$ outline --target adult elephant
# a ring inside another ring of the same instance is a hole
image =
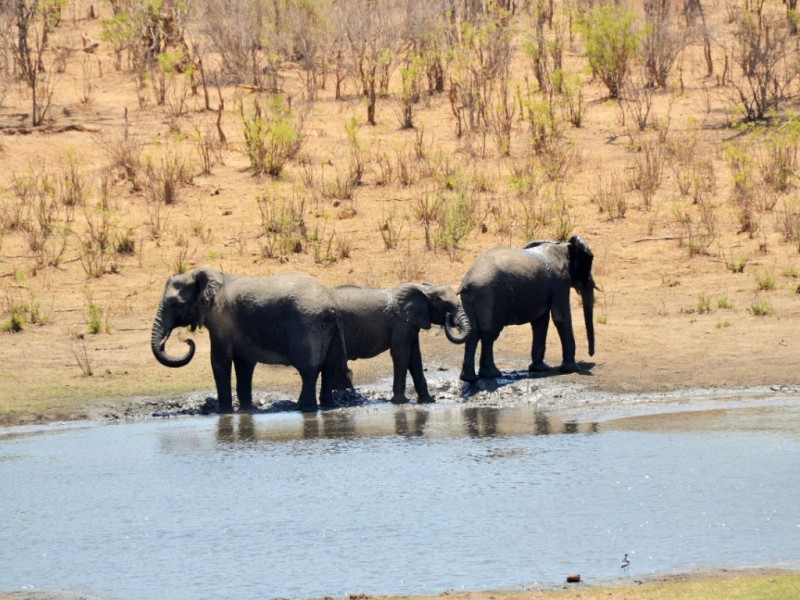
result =
[[[570,288],[575,288],[581,296],[590,356],[594,354],[593,308],[595,283],[591,272],[593,255],[587,244],[576,234],[565,243],[539,241],[530,243],[523,249],[499,248],[490,249],[479,257],[464,277],[459,292],[464,309],[469,317],[472,329],[466,341],[461,379],[470,382],[482,378],[493,378],[501,375],[494,362],[493,345],[505,325],[531,324],[533,335],[530,371],[543,371],[549,368],[544,361],[547,333],[551,314],[562,344],[562,357],[561,372],[573,372],[579,370],[575,361],[576,346],[573,332],[570,305]],[[480,367],[477,376],[475,372],[475,356],[478,340],[481,344]]]
[[[216,385],[220,412],[232,412],[231,365],[235,368],[237,394],[241,410],[252,409],[252,375],[257,363],[288,365],[297,369],[302,379],[302,388],[299,399],[299,410],[307,412],[317,410],[316,387],[320,372],[322,376],[320,402],[324,407],[332,403],[332,390],[351,387],[347,367],[340,313],[330,291],[314,278],[303,273],[291,272],[265,278],[251,278],[239,277],[211,269],[201,268],[190,273],[173,275],[167,280],[152,328],[151,343],[152,352],[160,363],[169,367],[180,367],[190,363],[195,353],[195,343],[188,339],[189,350],[183,357],[175,358],[166,353],[164,345],[175,327],[207,327],[210,336],[212,369]]]
[[[390,349],[393,365],[393,403],[407,403],[409,399],[405,396],[406,372],[410,372],[418,398],[418,403],[429,403],[435,401],[429,392],[424,374],[419,342],[419,329],[431,329],[432,324],[443,325],[448,340],[459,345],[465,342],[469,329],[469,322],[460,305],[458,297],[450,287],[437,285],[408,283],[392,289],[372,289],[349,285],[340,286],[331,290],[341,311],[344,327],[347,356],[351,360],[372,358]]]

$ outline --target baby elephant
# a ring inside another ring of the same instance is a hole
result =
[[[435,401],[429,392],[424,375],[419,343],[419,329],[430,329],[432,324],[443,325],[448,340],[457,344],[464,343],[469,333],[469,322],[454,291],[448,286],[408,283],[392,289],[378,290],[349,285],[340,286],[332,290],[342,316],[347,358],[351,360],[371,358],[387,350],[391,350],[394,372],[392,403],[408,403],[405,395],[406,371],[410,371],[418,398],[418,403],[429,403]]]

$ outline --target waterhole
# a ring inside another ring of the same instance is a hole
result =
[[[277,414],[198,417],[55,430],[0,436],[0,589],[66,590],[111,599],[306,598],[352,594],[429,594],[444,591],[559,585],[567,574],[578,573],[590,583],[621,577],[620,558],[628,553],[631,577],[713,567],[774,566],[800,560],[800,404],[690,411],[589,422],[567,422],[529,407],[503,408],[384,406],[332,411],[315,415]]]

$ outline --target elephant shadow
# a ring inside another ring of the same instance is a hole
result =
[[[480,379],[474,382],[462,382],[462,388],[461,397],[466,399],[482,392],[494,392],[504,387],[508,386],[525,379],[543,379],[566,375],[560,371],[558,367],[552,367],[545,371],[537,372],[525,370],[509,371],[496,378],[486,378]],[[578,361],[578,369],[574,374],[581,376],[593,376],[592,369],[596,366],[596,362]]]

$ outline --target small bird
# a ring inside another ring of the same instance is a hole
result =
[[[629,576],[628,567],[629,569],[630,561],[627,554],[626,552],[621,562],[621,568],[626,576]]]

